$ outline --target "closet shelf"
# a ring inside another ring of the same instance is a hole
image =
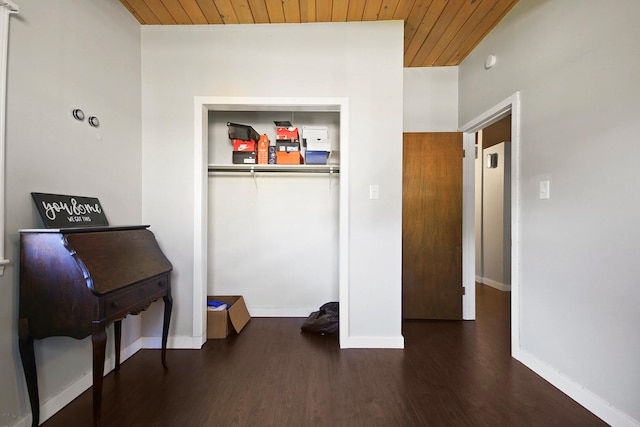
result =
[[[284,165],[270,164],[266,165],[260,164],[208,164],[208,173],[223,172],[250,172],[285,173],[339,173],[340,169],[339,165]]]

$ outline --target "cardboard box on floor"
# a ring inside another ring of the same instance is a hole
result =
[[[213,339],[226,338],[230,332],[232,327],[238,334],[250,320],[250,315],[248,311],[244,300],[242,296],[208,296],[207,300],[221,301],[228,305],[228,310],[214,311],[207,310],[207,339]]]

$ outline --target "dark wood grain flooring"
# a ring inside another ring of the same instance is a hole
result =
[[[521,364],[510,357],[509,294],[479,284],[477,288],[477,321],[406,321],[403,325],[405,350],[339,349],[336,337],[303,334],[299,331],[303,318],[254,318],[240,335],[223,340],[208,341],[202,350],[171,350],[168,354],[169,371],[165,373],[160,362],[160,350],[142,350],[123,363],[120,372],[107,375],[104,382],[103,426],[472,426],[601,426],[606,424]],[[43,424],[47,427],[92,426],[92,403],[89,389]]]

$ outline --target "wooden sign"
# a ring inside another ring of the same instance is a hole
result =
[[[100,226],[109,226],[108,221],[98,199],[91,197],[87,197],[39,193],[32,192],[31,194],[45,227],[48,228],[70,228]]]

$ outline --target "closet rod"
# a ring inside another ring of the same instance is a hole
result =
[[[296,173],[339,173],[340,169],[339,165],[257,165],[243,165],[236,164],[232,165],[208,165],[208,173],[217,172],[267,172],[271,173],[275,172]]]

